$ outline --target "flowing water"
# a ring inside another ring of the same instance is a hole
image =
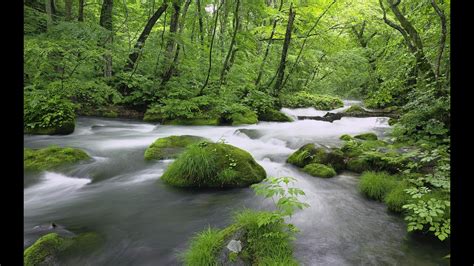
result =
[[[80,147],[93,157],[91,161],[63,168],[60,172],[45,172],[25,175],[24,200],[24,247],[30,246],[39,236],[48,232],[45,225],[53,221],[75,233],[93,231],[100,233],[106,239],[101,251],[70,262],[75,265],[180,265],[179,254],[186,249],[189,239],[196,233],[210,226],[222,228],[230,224],[233,212],[244,208],[267,209],[272,207],[272,203],[256,196],[250,188],[215,191],[195,191],[175,189],[165,185],[158,179],[172,160],[148,162],[143,159],[144,150],[157,138],[173,135],[193,135],[202,136],[214,141],[223,140],[228,143],[246,150],[265,168],[268,176],[294,176],[297,180],[296,186],[304,190],[306,195],[302,200],[310,204],[309,208],[297,213],[291,220],[301,231],[295,242],[295,255],[302,265],[442,265],[448,262],[440,258],[449,253],[448,246],[416,238],[406,233],[406,226],[401,217],[388,212],[384,204],[366,199],[357,190],[358,175],[346,172],[328,180],[310,176],[285,163],[286,158],[302,145],[310,142],[329,147],[341,146],[339,136],[343,134],[355,134],[371,131],[383,138],[390,129],[385,118],[343,118],[332,123],[310,120],[280,123],[276,122],[261,122],[257,125],[237,126],[168,126],[121,119],[84,118],[79,117],[74,134],[63,136],[24,136],[25,147],[38,148],[50,145]],[[303,109],[283,109],[289,116],[306,115],[323,115],[327,112],[307,108]],[[355,102],[346,100],[346,106],[335,111],[343,110]]]

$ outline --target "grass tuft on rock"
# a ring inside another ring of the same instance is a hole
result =
[[[178,187],[226,188],[235,187],[246,187],[252,184],[262,181],[266,176],[266,172],[253,158],[251,154],[239,148],[227,144],[219,143],[202,142],[190,145],[167,169],[161,178],[167,184]]]
[[[34,149],[24,148],[24,169],[28,171],[33,171],[50,170],[59,166],[69,164],[75,163],[80,161],[90,159],[90,156],[85,152],[79,149],[68,147],[50,146],[50,147],[39,149]]]
[[[187,135],[182,135],[180,136],[171,136],[158,139],[147,148],[144,154],[144,158],[147,160],[155,160],[170,159],[177,158],[179,154],[183,152],[187,146],[205,140],[205,138],[197,136]]]
[[[377,135],[375,133],[369,132],[370,133],[365,133],[354,136],[354,138],[364,140],[371,140],[373,141],[378,139]]]
[[[359,185],[359,189],[363,194],[372,199],[383,201],[386,195],[391,191],[396,188],[398,184],[396,177],[385,172],[377,172],[369,171],[363,173],[360,178]]]

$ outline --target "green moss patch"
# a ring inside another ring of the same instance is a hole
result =
[[[313,144],[306,144],[298,149],[297,151],[290,155],[287,161],[289,163],[299,167],[304,167],[309,164],[312,163],[324,164],[333,168],[337,171],[341,170],[345,167],[344,156],[343,152],[339,149],[328,149],[317,147]]]
[[[266,176],[266,172],[253,158],[249,153],[241,149],[227,144],[204,142],[191,145],[169,166],[161,178],[165,183],[175,186],[180,187],[224,188],[229,187],[246,187],[252,184],[262,181]]]
[[[192,239],[190,247],[184,254],[184,265],[232,265],[233,261],[245,265],[299,265],[293,255],[292,240],[292,236],[290,225],[286,224],[283,219],[270,212],[259,212],[247,210],[236,214],[233,224],[222,230],[209,229],[202,232]],[[228,252],[226,246],[230,240],[235,238],[242,242],[242,249],[239,253],[233,252]]]
[[[192,144],[205,140],[205,138],[200,137],[196,136],[186,135],[182,135],[180,136],[171,136],[158,139],[147,148],[145,152],[144,156],[146,160],[158,160],[175,158],[184,151],[186,147]]]
[[[359,135],[354,136],[354,138],[365,140],[377,140],[378,138],[376,134],[370,132],[370,133],[359,134]]]
[[[307,165],[303,168],[303,171],[313,176],[320,177],[328,178],[336,175],[336,171],[330,166],[327,166],[323,164],[316,163],[312,163]]]
[[[62,237],[55,233],[51,233],[41,237],[32,245],[24,251],[24,265],[28,266],[45,265],[60,265],[62,261],[73,256],[80,256],[92,252],[98,248],[103,244],[103,238],[94,233],[85,233],[71,238],[67,237]]]
[[[353,138],[353,137],[347,134],[343,134],[345,135],[341,135],[339,139],[346,141],[352,140]]]
[[[343,106],[343,102],[338,98],[332,96],[326,95],[321,95],[313,94],[306,92],[302,91],[296,93],[286,94],[281,97],[281,102],[284,107],[293,108],[300,108],[313,107],[318,110],[332,110]]]
[[[350,114],[359,113],[363,113],[368,112],[359,105],[353,105],[351,106],[343,112],[346,113],[352,113]]]
[[[263,121],[286,122],[292,122],[293,120],[285,114],[277,110],[271,109],[270,109],[266,111],[258,114],[258,120]]]
[[[67,147],[50,146],[50,147],[39,149],[32,149],[24,148],[24,169],[29,171],[44,170],[49,170],[62,165],[70,164],[78,162],[84,160],[90,159],[89,155],[83,151],[75,148]]]

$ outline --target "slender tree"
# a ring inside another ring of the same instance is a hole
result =
[[[296,13],[293,9],[293,3],[291,3],[290,6],[287,26],[285,34],[285,37],[282,50],[281,57],[277,72],[276,79],[274,87],[272,94],[274,96],[278,96],[282,87],[285,71],[286,63],[286,59],[291,39],[292,29],[293,31],[293,25],[296,14]]]
[[[230,69],[231,66],[229,61],[231,57],[232,54],[235,59],[235,54],[234,47],[236,40],[237,33],[240,26],[239,10],[240,4],[240,0],[236,0],[236,5],[234,15],[234,28],[232,36],[230,45],[226,56],[223,65],[220,78],[220,84],[222,85],[223,81],[224,83],[225,76]]]
[[[112,16],[113,4],[113,0],[104,0],[103,4],[102,5],[100,19],[100,25],[106,29],[108,30],[109,34],[106,39],[104,46],[106,46],[112,42],[113,36],[113,25]],[[112,75],[112,57],[110,49],[103,57],[104,59],[104,76],[107,77],[111,77]]]

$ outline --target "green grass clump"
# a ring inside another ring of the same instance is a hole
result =
[[[24,169],[30,171],[49,170],[62,165],[79,162],[83,160],[90,159],[89,155],[83,151],[75,148],[66,147],[64,148],[57,146],[50,146],[50,147],[39,149],[34,149],[24,148]]]
[[[239,259],[247,265],[299,265],[293,256],[292,239],[293,233],[289,225],[285,223],[282,217],[270,212],[260,212],[249,210],[244,210],[235,215],[233,224],[222,230],[218,230],[209,228],[197,234],[191,241],[189,249],[183,255],[184,261],[184,265],[223,265]],[[242,231],[240,239],[242,243],[242,251],[238,253],[230,253],[227,258],[220,257],[227,244],[232,238],[237,231]],[[228,261],[219,261],[225,259]]]
[[[336,175],[336,171],[330,166],[327,166],[323,164],[313,163],[306,165],[303,169],[303,171],[313,176],[320,177],[328,178]]]
[[[203,187],[214,188],[237,187],[245,187],[263,180],[266,176],[266,172],[253,158],[249,153],[239,148],[227,144],[204,142],[190,145],[167,169],[161,178],[167,184],[179,187]]]
[[[405,189],[409,188],[409,184],[405,181],[398,181],[396,187],[391,190],[391,191],[387,193],[384,199],[384,203],[387,205],[388,209],[394,212],[400,213],[404,211],[403,210],[402,206],[406,204],[410,201],[411,197],[408,193],[405,192]]]
[[[373,141],[378,139],[377,135],[375,133],[369,132],[370,133],[365,133],[354,136],[354,138],[360,139],[363,140],[371,140]]]
[[[176,158],[180,153],[184,151],[186,147],[190,145],[204,140],[204,138],[196,136],[186,135],[179,136],[171,136],[158,139],[147,148],[145,152],[144,156],[146,160],[158,160],[172,158]]]
[[[282,105],[285,107],[294,108],[298,108],[313,107],[318,110],[332,110],[343,106],[343,102],[338,98],[332,96],[324,95],[319,95],[310,93],[303,91],[284,95],[281,98]]]
[[[397,181],[396,177],[385,172],[375,172],[369,171],[363,173],[360,178],[359,185],[359,189],[363,194],[372,199],[382,201],[389,192],[397,187]]]
[[[190,247],[188,249],[183,255],[185,265],[216,265],[216,255],[222,248],[224,244],[224,240],[226,235],[223,230],[214,229],[208,228],[208,229],[198,233],[191,241]]]

